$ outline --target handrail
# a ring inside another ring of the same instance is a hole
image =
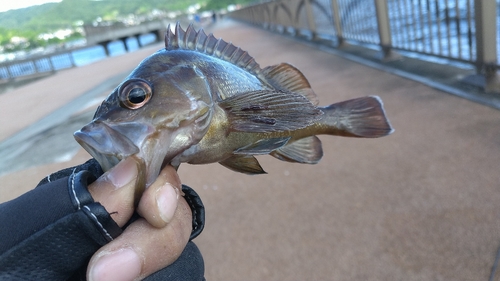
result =
[[[468,63],[476,67],[476,72],[486,78],[485,91],[493,91],[499,84],[497,73],[498,65],[497,26],[497,12],[496,1],[470,0],[375,0],[371,1],[361,0],[275,0],[245,7],[230,14],[233,18],[249,22],[269,29],[308,37],[312,40],[327,37],[339,47],[349,41],[379,46],[384,59],[390,59],[396,51],[400,50],[417,53]]]
[[[80,47],[67,50],[60,51],[48,54],[34,56],[29,58],[10,61],[0,63],[0,80],[10,80],[19,77],[49,73],[53,73],[57,70],[67,68],[76,67],[72,54],[75,51],[86,47]]]

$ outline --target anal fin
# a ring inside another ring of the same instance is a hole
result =
[[[269,154],[272,156],[283,161],[310,164],[315,164],[319,162],[323,155],[322,147],[321,142],[319,138],[315,136],[311,136],[293,142],[275,150]]]
[[[267,173],[263,170],[258,161],[255,157],[248,155],[236,155],[222,161],[218,163],[229,169],[234,171],[243,173],[248,174],[265,174]]]

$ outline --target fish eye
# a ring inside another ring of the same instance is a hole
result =
[[[140,79],[131,79],[122,84],[119,89],[119,96],[120,104],[125,107],[131,109],[137,109],[141,107],[149,101],[152,95],[152,90],[150,85],[147,81]]]

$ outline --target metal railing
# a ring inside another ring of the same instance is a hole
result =
[[[349,41],[379,46],[385,59],[391,58],[395,50],[403,50],[468,63],[475,66],[478,74],[484,75],[486,79],[485,90],[490,91],[498,87],[497,69],[499,68],[497,38],[497,4],[495,0],[277,0],[249,6],[230,13],[231,17],[249,22],[270,29],[297,35],[308,36],[313,40],[320,38],[330,39],[339,47]]]
[[[61,69],[76,67],[72,54],[75,49],[64,51],[38,56],[31,58],[0,63],[0,80],[10,80],[19,77],[24,77],[42,75],[55,72]]]

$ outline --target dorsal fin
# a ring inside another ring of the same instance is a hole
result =
[[[282,63],[277,65],[265,67],[261,73],[261,77],[275,88],[275,89],[283,91],[297,93],[302,95],[306,97],[310,100],[312,104],[317,105],[319,103],[316,95],[312,89],[308,81],[301,71],[291,65],[287,63]]]
[[[190,50],[202,53],[224,60],[240,67],[250,72],[257,74],[261,71],[260,67],[248,53],[230,43],[225,42],[224,40],[215,38],[212,34],[207,35],[202,29],[195,31],[191,23],[185,31],[181,28],[178,22],[175,27],[175,33],[172,32],[169,24],[165,36],[165,49],[168,50],[182,49],[186,50]]]

